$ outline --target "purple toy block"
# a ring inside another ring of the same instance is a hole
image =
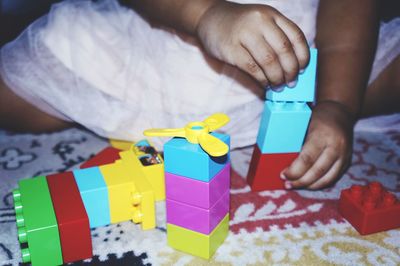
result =
[[[209,235],[212,231],[225,216],[229,211],[229,205],[230,195],[228,190],[213,206],[209,209],[200,208],[172,200],[166,199],[167,215],[167,223],[176,225],[194,231],[204,234]]]
[[[216,174],[210,182],[201,181],[165,172],[166,184],[166,198],[172,200],[191,205],[197,207],[207,209],[211,208],[229,189],[230,185],[230,164],[227,164],[220,172]]]

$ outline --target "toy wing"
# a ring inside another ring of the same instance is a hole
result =
[[[182,137],[186,138],[189,142],[197,144],[198,143],[209,155],[217,157],[218,156],[222,156],[228,153],[229,149],[228,145],[223,142],[217,138],[209,134],[210,132],[215,130],[223,126],[229,122],[229,117],[222,113],[217,113],[210,116],[201,122],[192,122],[187,124],[184,128],[172,129],[150,129],[144,131],[144,135],[149,136],[163,136],[178,137]]]

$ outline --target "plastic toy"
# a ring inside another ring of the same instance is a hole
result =
[[[21,249],[22,257],[22,262],[31,262],[33,266],[38,265],[59,265],[63,264],[62,254],[58,226],[50,194],[45,176],[40,176],[32,179],[27,179],[19,181],[19,189],[13,191],[14,205],[16,216],[16,221],[18,229],[18,239],[21,244],[27,243],[27,247]]]
[[[19,188],[13,191],[14,204],[18,231],[18,236],[20,243],[28,247],[21,250],[23,262],[30,262],[34,265],[58,265],[92,257],[90,228],[105,225],[116,222],[131,220],[142,225],[142,229],[151,229],[155,227],[155,191],[158,191],[159,199],[165,198],[164,183],[163,160],[159,153],[152,147],[148,141],[144,140],[131,145],[131,149],[120,151],[117,158],[114,150],[111,157],[118,159],[108,164],[57,174],[26,179],[19,182]],[[111,162],[110,155],[104,156],[104,151],[100,156],[92,158],[89,164],[100,164],[106,161]]]
[[[167,182],[166,190],[167,224],[167,232],[168,244],[173,248],[207,259],[211,257],[227,236],[229,229],[229,165],[229,136],[213,132],[227,123],[230,119],[224,114],[215,114],[200,122],[193,122],[180,129],[151,129],[144,132],[145,136],[168,136],[175,137],[164,145],[165,171]]]
[[[317,49],[310,49],[310,61],[304,73],[299,74],[297,84],[295,88],[286,88],[280,92],[268,90],[266,94],[266,101],[254,150],[247,177],[247,181],[253,191],[284,189],[284,181],[280,179],[280,174],[285,168],[289,166],[301,149],[311,115],[311,111],[305,102],[312,102],[314,99],[317,56]]]
[[[90,229],[88,217],[84,205],[80,196],[79,190],[73,175],[71,172],[64,173],[47,176],[47,181],[51,196],[58,226],[62,251],[63,262],[67,263],[79,260],[92,257],[92,246]]]
[[[388,191],[378,182],[372,182],[366,186],[354,185],[350,188],[342,191],[340,196],[339,205],[339,212],[361,235],[365,235],[393,229],[400,227],[400,203],[394,194]]]

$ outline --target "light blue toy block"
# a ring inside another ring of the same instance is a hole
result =
[[[266,101],[259,129],[257,140],[257,144],[263,154],[299,152],[302,146],[311,115],[311,110],[305,102],[278,102]]]
[[[298,75],[298,79],[297,84],[294,88],[290,88],[285,85],[283,90],[279,92],[276,92],[270,89],[266,93],[266,99],[273,101],[291,101],[310,102],[314,102],[315,90],[316,77],[317,63],[317,50],[312,48],[310,51],[310,60],[308,65],[303,73]]]
[[[74,176],[80,192],[85,208],[89,218],[90,227],[93,228],[107,225],[111,223],[110,214],[109,200],[108,193],[108,189],[103,177],[98,167],[90,167],[92,168],[81,169],[73,171]]]
[[[184,138],[173,138],[164,145],[164,162],[165,172],[197,180],[208,182],[219,172],[220,172],[229,161],[229,151],[227,155],[219,157],[211,157],[203,150],[199,144],[194,144],[190,143]],[[227,135],[214,132],[211,134],[230,146],[230,137]]]

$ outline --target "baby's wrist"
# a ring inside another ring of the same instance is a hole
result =
[[[333,108],[338,111],[342,114],[347,117],[350,122],[354,125],[358,118],[358,112],[355,111],[350,107],[344,103],[341,102],[336,100],[324,99],[326,100],[321,100],[317,101],[315,108],[324,107],[328,106],[331,108]]]

